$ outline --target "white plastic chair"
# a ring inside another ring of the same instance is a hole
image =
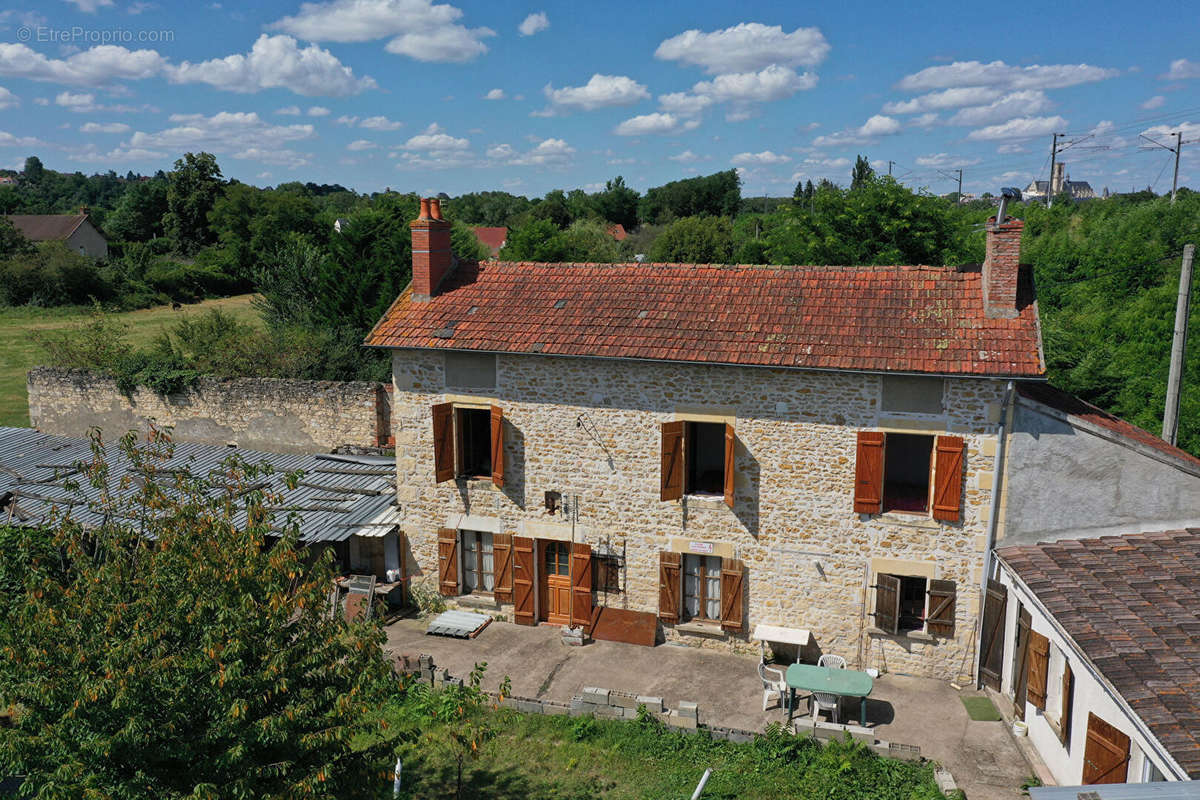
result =
[[[811,700],[812,706],[812,715],[815,722],[818,718],[821,710],[830,711],[832,723],[838,723],[840,696],[827,693],[813,693]],[[845,669],[847,661],[844,657],[833,654],[822,654],[818,660],[818,666],[836,669]]]
[[[845,658],[841,656],[832,654],[824,654],[819,657],[817,666],[822,667],[826,667],[838,669],[845,669],[847,663]]]
[[[760,662],[758,669],[763,688],[762,710],[767,711],[768,701],[772,695],[776,695],[779,707],[783,708],[785,704],[785,695],[787,688],[784,673],[781,669],[769,667],[764,663]]]

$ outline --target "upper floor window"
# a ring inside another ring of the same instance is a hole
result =
[[[862,514],[875,514],[890,510],[914,513],[928,513],[932,505],[932,518],[944,521],[959,521],[962,515],[965,454],[965,440],[960,437],[862,431],[858,433],[854,487],[854,512]]]
[[[497,487],[504,484],[504,423],[502,410],[494,405],[489,408],[457,407],[450,402],[432,406],[435,481],[440,483],[457,477],[490,479]]]
[[[462,388],[496,388],[496,358],[495,354],[487,354],[464,352],[445,352],[444,357],[445,385],[449,387]]]
[[[881,410],[886,413],[905,413],[929,415],[940,415],[944,413],[944,379],[939,377],[896,375],[884,375],[882,379]]]
[[[661,424],[662,441],[660,483],[660,500],[680,499],[684,494],[699,495],[714,495],[723,498],[726,505],[733,507],[735,486],[734,477],[736,440],[733,426],[728,424],[694,421],[676,421]]]

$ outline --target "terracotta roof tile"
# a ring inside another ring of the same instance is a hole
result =
[[[1037,311],[1030,288],[1023,292],[1023,306],[1014,319],[989,319],[983,313],[980,273],[933,267],[772,267],[650,264],[552,264],[493,262],[461,264],[446,280],[440,293],[428,302],[413,302],[407,288],[367,337],[366,345],[376,347],[526,352],[525,341],[539,342],[543,354],[848,370],[892,371],[1032,378],[1044,375]],[[433,336],[453,321],[451,338]]]

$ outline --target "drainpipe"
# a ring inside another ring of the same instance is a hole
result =
[[[981,578],[978,615],[979,623],[976,629],[975,658],[976,688],[982,688],[982,677],[978,662],[981,656],[983,640],[983,618],[987,595],[987,583],[993,568],[993,552],[995,547],[1000,507],[1000,498],[1003,486],[1007,438],[1009,434],[1009,417],[1015,392],[1015,381],[1009,380],[1006,386],[997,435],[997,448],[994,460],[994,479],[990,504],[987,539]]]

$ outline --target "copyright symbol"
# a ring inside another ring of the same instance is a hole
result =
[[[23,42],[29,41],[31,37],[31,29],[27,26],[22,26],[17,29],[16,36],[18,41]]]

